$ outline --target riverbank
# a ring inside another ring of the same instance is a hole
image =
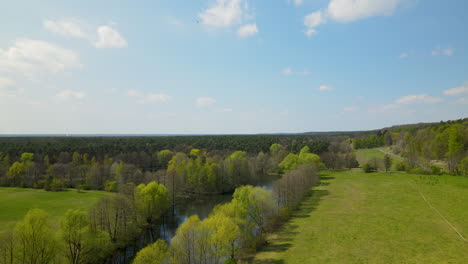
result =
[[[291,220],[278,232],[268,237],[268,244],[255,258],[254,263],[463,263],[468,257],[468,243],[464,242],[454,230],[425,202],[420,193],[466,238],[468,234],[468,212],[466,208],[468,201],[468,177],[416,175],[402,173],[373,173],[367,174],[356,171],[322,173],[322,181],[320,186],[314,188],[311,196],[307,198]],[[432,179],[438,177],[436,182]]]

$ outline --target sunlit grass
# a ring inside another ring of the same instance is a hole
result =
[[[468,243],[464,242],[424,201],[418,191],[422,192],[434,207],[442,213],[467,239],[468,235],[468,178],[449,176],[424,176],[401,173],[370,173],[354,172],[330,172],[325,176],[321,186],[314,188],[314,194],[305,201],[301,209],[281,231],[271,236],[268,245],[256,258],[257,263],[465,263],[468,258]],[[440,177],[435,182],[433,177]]]
[[[16,221],[22,219],[29,209],[38,208],[45,210],[51,218],[51,223],[57,225],[59,218],[63,216],[68,209],[81,209],[88,210],[98,199],[104,195],[108,195],[108,193],[101,191],[84,191],[80,194],[75,190],[68,190],[61,192],[47,192],[43,190],[20,188],[10,188],[0,187],[0,233],[13,228]]]

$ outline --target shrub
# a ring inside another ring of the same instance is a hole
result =
[[[41,180],[37,181],[37,182],[33,184],[33,188],[37,189],[41,189],[45,188],[46,184],[46,180]]]
[[[437,175],[441,175],[442,173],[442,172],[441,168],[435,165],[431,165],[430,170],[431,168],[431,174]]]
[[[363,167],[363,171],[366,173],[370,173],[376,171],[376,168],[372,166],[368,163],[365,163]]]
[[[466,157],[459,163],[458,167],[458,171],[459,171],[461,175],[468,176],[468,157]]]
[[[396,165],[396,170],[399,171],[406,171],[407,169],[407,165],[403,162],[398,162]]]
[[[110,192],[117,192],[118,190],[118,185],[117,181],[106,181],[105,183],[104,190]]]
[[[56,178],[53,178],[53,179],[49,186],[50,190],[51,191],[55,192],[62,191],[64,187],[64,183],[60,180]]]

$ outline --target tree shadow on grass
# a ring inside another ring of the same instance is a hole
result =
[[[297,230],[299,226],[288,221],[285,225],[281,227],[277,233],[279,237],[278,239],[273,239],[270,244],[268,244],[262,248],[261,252],[268,253],[278,253],[286,251],[293,245],[291,243],[299,232]],[[329,191],[325,190],[311,190],[307,195],[304,202],[302,202],[298,210],[293,213],[292,218],[304,218],[309,217],[312,212],[316,209],[323,197],[329,194]],[[254,260],[253,263],[264,264],[283,264],[285,260],[277,259],[264,259],[262,260]]]

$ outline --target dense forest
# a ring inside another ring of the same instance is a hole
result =
[[[209,195],[233,192],[232,201],[215,207],[206,219],[191,216],[179,228],[170,242],[159,240],[140,251],[133,263],[232,263],[245,259],[263,245],[266,234],[275,230],[290,217],[291,213],[319,180],[318,171],[322,169],[337,170],[355,168],[361,165],[365,170],[372,171],[368,164],[357,164],[356,149],[384,147],[403,158],[398,169],[420,173],[468,175],[468,119],[438,123],[401,126],[364,133],[315,135],[195,136],[167,137],[82,137],[0,138],[0,185],[7,186],[42,188],[48,191],[60,191],[66,188],[75,188],[78,192],[89,189],[104,190],[112,193],[100,199],[90,211],[70,210],[56,226],[60,226],[60,232],[56,233],[56,227],[52,226],[45,211],[33,208],[11,231],[1,235],[0,263],[104,263],[117,250],[122,249],[144,230],[164,221],[164,216],[175,210],[177,197],[195,197],[200,194]],[[277,175],[270,188],[254,187],[267,175]],[[390,159],[387,154],[382,161],[388,171]]]
[[[402,169],[406,169],[417,168],[419,172],[424,172],[436,174],[441,173],[442,167],[450,174],[455,174],[468,175],[468,118],[459,120],[436,123],[426,123],[413,125],[397,126],[389,128],[379,131],[374,135],[366,137],[352,139],[354,149],[382,147],[386,146],[390,147],[393,153],[400,155],[405,158],[406,163],[402,164]]]
[[[249,158],[245,151],[236,151],[225,157],[208,155],[197,149],[192,149],[188,154],[180,152],[173,154],[168,149],[158,152],[160,158],[168,163],[165,175],[157,181],[151,180],[147,183],[135,184],[140,181],[135,175],[124,173],[126,164],[116,163],[116,181],[107,181],[104,188],[117,193],[100,199],[89,212],[74,210],[68,211],[61,221],[59,235],[55,235],[49,222],[47,213],[38,209],[30,210],[23,220],[17,223],[13,231],[1,235],[3,243],[0,247],[0,263],[50,263],[55,262],[84,263],[103,263],[116,250],[123,248],[146,228],[150,228],[162,220],[163,215],[169,212],[176,195],[195,192],[218,191],[227,191],[235,188],[232,201],[215,208],[208,218],[201,220],[196,216],[192,216],[179,227],[169,247],[164,241],[159,241],[140,252],[133,263],[147,263],[148,258],[153,263],[162,263],[170,257],[172,263],[223,263],[244,258],[263,244],[265,234],[274,230],[286,220],[312,186],[318,183],[318,168],[323,166],[318,155],[311,153],[308,146],[303,147],[298,153],[288,153],[281,144],[272,144],[268,152]],[[268,172],[283,173],[282,177],[273,182],[273,190],[249,185],[255,182],[257,175],[263,175]],[[32,160],[33,154],[24,152],[19,163],[26,167]],[[55,177],[50,184],[61,180]],[[161,262],[153,262],[160,258]],[[74,155],[78,160],[79,154]]]

